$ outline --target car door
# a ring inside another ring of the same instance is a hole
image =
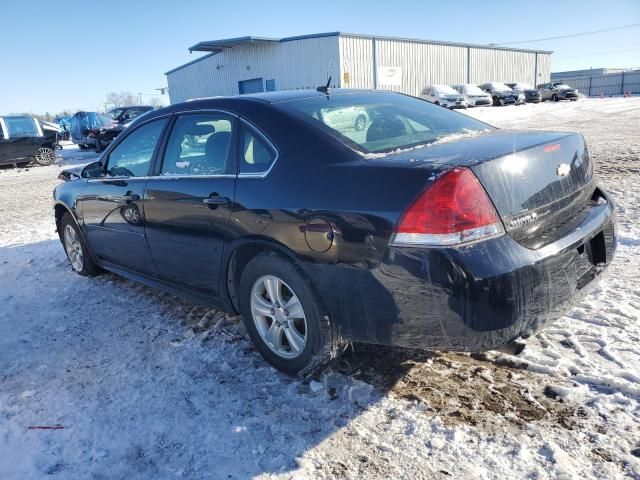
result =
[[[145,194],[146,234],[152,256],[159,276],[170,282],[215,295],[218,294],[221,263],[230,215],[234,204],[236,175],[235,148],[237,118],[229,113],[213,111],[201,113],[191,113],[177,115],[168,135],[163,155],[158,159],[154,174],[147,184]]]
[[[542,100],[547,100],[551,99],[553,93],[552,90],[552,85],[548,83],[542,85]]]
[[[149,275],[156,273],[145,237],[144,224],[145,207],[143,198],[150,168],[159,146],[159,141],[169,121],[169,116],[144,123],[130,132],[109,151],[104,162],[105,175],[87,181],[87,185],[78,202],[90,248],[99,259],[133,271]]]

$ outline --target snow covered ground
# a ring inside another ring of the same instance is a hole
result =
[[[271,369],[252,348],[239,321],[109,274],[89,279],[73,274],[55,234],[50,195],[64,166],[89,162],[95,154],[65,148],[56,166],[0,170],[0,479],[38,479],[50,475],[62,479],[277,478],[612,478],[640,476],[640,97],[468,110],[468,114],[503,128],[529,128],[580,131],[586,136],[601,179],[618,204],[620,246],[614,264],[595,290],[577,308],[531,340],[519,358],[493,352],[474,356],[359,347],[309,385]]]

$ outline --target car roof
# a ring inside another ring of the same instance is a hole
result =
[[[200,103],[206,103],[216,100],[250,100],[273,104],[295,100],[318,97],[323,97],[327,95],[334,96],[338,96],[358,94],[364,94],[391,93],[389,92],[380,92],[375,90],[359,89],[346,89],[340,88],[332,89],[330,88],[328,94],[316,89],[307,89],[287,90],[268,92],[262,92],[230,96],[222,96],[198,98],[187,100],[187,102],[192,108]]]

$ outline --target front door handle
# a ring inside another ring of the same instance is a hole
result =
[[[222,197],[216,194],[212,194],[212,196],[203,199],[202,201],[204,204],[211,205],[221,205],[228,204],[232,201],[227,197]]]

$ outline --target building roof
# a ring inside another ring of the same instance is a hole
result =
[[[255,44],[275,44],[284,42],[337,36],[350,37],[391,41],[396,41],[443,45],[512,51],[549,54],[554,52],[546,50],[536,50],[487,45],[442,41],[385,36],[361,34],[349,33],[338,31],[278,38],[246,36],[226,39],[203,41],[188,48],[190,53],[195,51],[204,52],[210,52],[209,54],[187,63],[179,66],[165,73],[168,74],[230,48],[246,45]]]

